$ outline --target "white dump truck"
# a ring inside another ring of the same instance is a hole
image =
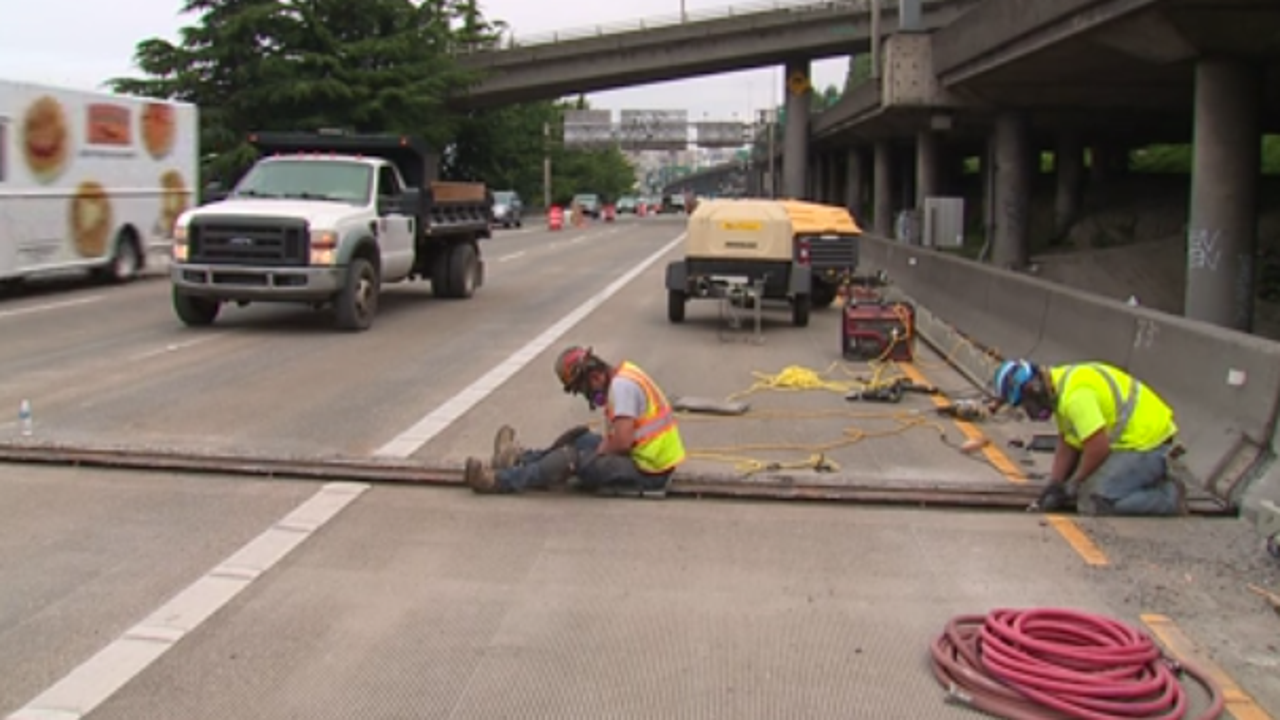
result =
[[[493,197],[482,183],[435,182],[434,155],[419,138],[395,135],[355,135],[338,132],[292,133],[259,133],[249,138],[263,155],[226,196],[184,213],[178,221],[171,274],[173,307],[178,318],[190,327],[213,324],[223,303],[295,302],[333,310],[338,328],[359,331],[372,327],[382,286],[420,278],[429,280],[437,297],[468,298],[483,284],[484,272],[479,241],[490,237]]]
[[[168,251],[177,218],[192,204],[198,164],[198,111],[194,105],[0,80],[0,284],[15,284],[33,276],[85,269],[104,279],[126,281],[135,277],[145,266],[152,251]]]

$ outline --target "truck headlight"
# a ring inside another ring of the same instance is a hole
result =
[[[311,231],[310,242],[310,265],[333,265],[336,258],[337,236],[333,231]]]
[[[188,228],[185,226],[174,226],[173,235],[172,260],[179,262],[183,262],[187,261],[189,253],[188,234]]]

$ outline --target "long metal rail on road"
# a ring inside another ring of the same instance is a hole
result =
[[[462,470],[435,468],[409,463],[343,458],[295,458],[248,455],[212,454],[162,450],[82,446],[42,443],[0,443],[0,462],[163,472],[199,473],[238,476],[429,486],[463,486]],[[1040,494],[1037,486],[1005,484],[956,487],[923,483],[903,484],[838,479],[822,483],[821,477],[757,477],[747,478],[682,476],[677,474],[666,494],[676,497],[819,501],[924,507],[954,507],[1025,510]],[[1203,515],[1234,515],[1234,510],[1214,499],[1198,498],[1191,503],[1192,512]]]

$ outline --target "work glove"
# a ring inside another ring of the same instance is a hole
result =
[[[579,425],[565,431],[554,440],[550,447],[552,449],[573,445],[578,438],[591,431],[589,427],[585,425]]]
[[[1038,498],[1027,510],[1051,513],[1075,509],[1075,499],[1068,493],[1064,482],[1049,482]]]

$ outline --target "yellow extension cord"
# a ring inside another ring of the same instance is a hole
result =
[[[890,420],[896,425],[888,430],[872,432],[851,426],[845,427],[839,439],[823,443],[757,443],[687,450],[687,457],[733,465],[736,471],[748,475],[768,470],[805,469],[834,472],[840,467],[828,457],[829,453],[866,440],[900,435],[917,428],[927,428],[935,431],[942,442],[957,448],[947,437],[945,425],[917,410],[904,410],[893,412],[825,411],[751,411],[741,416],[713,416],[688,412],[677,413],[681,421],[768,420],[797,420],[839,417],[866,420]],[[905,308],[899,305],[893,308],[907,330],[906,336],[896,337],[877,359],[867,362],[872,376],[864,380],[839,361],[832,363],[824,372],[797,365],[788,366],[775,375],[753,370],[755,381],[750,387],[725,398],[729,402],[763,391],[782,392],[801,392],[824,391],[846,396],[853,392],[879,389],[908,378],[889,357],[897,343],[909,340],[914,334],[914,325]],[[749,455],[764,452],[809,452],[806,460],[782,462],[765,461]],[[842,370],[848,379],[832,379],[837,369]],[[948,359],[963,344],[962,340],[948,354]]]

